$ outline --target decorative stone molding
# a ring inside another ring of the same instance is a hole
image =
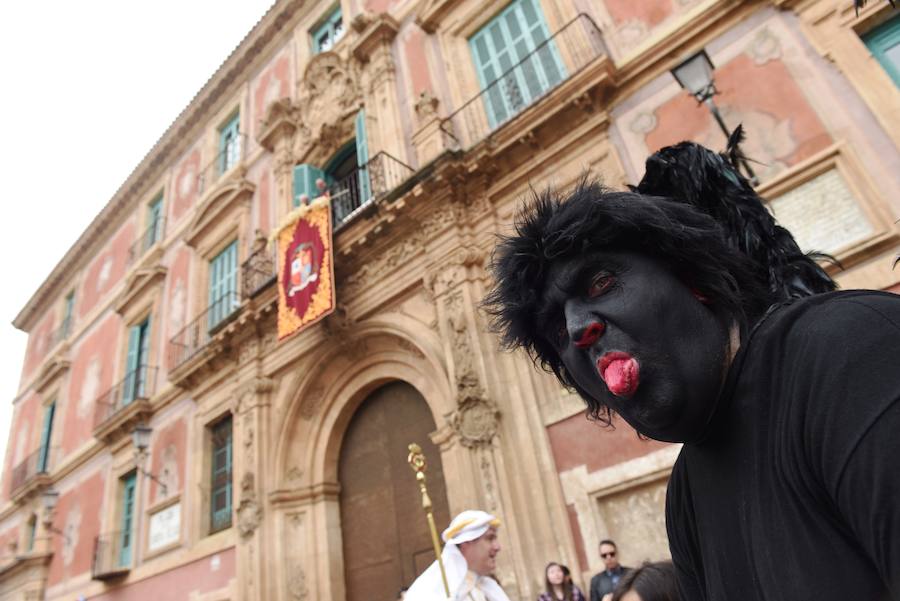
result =
[[[457,3],[452,0],[428,0],[418,12],[415,19],[417,24],[424,30],[429,33],[433,33],[437,31],[441,22],[445,17]]]
[[[260,404],[265,404],[258,401],[258,397],[266,394],[272,391],[274,387],[274,382],[271,378],[260,376],[254,376],[252,379],[241,384],[235,394],[232,406],[232,413],[237,414],[246,411]]]
[[[346,295],[345,298],[353,298],[363,289],[391,275],[394,270],[410,261],[416,256],[423,252],[424,248],[425,236],[421,231],[405,238],[402,241],[386,250],[378,256],[364,264],[351,274],[338,283],[339,295]]]
[[[252,536],[262,521],[262,509],[257,502],[254,481],[254,474],[251,472],[246,472],[242,478],[241,487],[241,502],[237,509],[237,524],[239,533],[242,539],[246,539]]]
[[[439,99],[432,95],[430,91],[426,89],[421,92],[415,103],[414,107],[420,126],[435,118],[439,118],[438,109],[440,103]]]
[[[138,305],[143,305],[147,298],[160,293],[167,271],[166,267],[159,265],[154,265],[149,268],[136,271],[129,276],[124,289],[115,302],[114,310],[128,320],[129,309]]]
[[[216,185],[215,192],[206,198],[197,210],[184,238],[186,245],[197,248],[204,236],[218,224],[225,222],[233,223],[239,221],[241,217],[248,215],[250,210],[250,203],[256,186],[245,178],[245,169],[239,166],[234,169],[235,174],[220,185]]]
[[[497,433],[500,414],[500,410],[492,401],[477,397],[468,396],[462,399],[459,404],[451,419],[451,425],[454,431],[458,436],[461,444],[470,448],[488,445],[493,439]]]
[[[479,249],[471,247],[465,248],[459,248],[454,251],[438,264],[439,268],[433,270],[426,277],[425,284],[427,288],[435,297],[439,297],[461,284],[467,277],[468,267],[484,265],[486,256]],[[431,227],[442,227],[450,222],[434,224]]]
[[[395,19],[388,13],[382,13],[375,16],[362,32],[353,48],[353,54],[360,62],[365,63],[370,61],[373,55],[380,46],[390,46],[399,31],[399,25]]]

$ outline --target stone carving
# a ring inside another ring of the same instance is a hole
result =
[[[398,267],[407,263],[423,251],[425,238],[422,232],[418,232],[386,250],[379,256],[361,266],[357,271],[344,278],[339,285],[341,289],[338,293],[351,297],[356,297],[360,291],[381,280],[386,277]]]
[[[301,400],[300,411],[301,417],[308,420],[314,417],[325,398],[325,390],[321,385],[317,385],[306,393]]]
[[[782,53],[780,40],[767,27],[757,32],[752,41],[745,52],[753,59],[755,64],[760,65],[765,64],[766,62],[780,58]]]
[[[274,388],[274,383],[272,379],[267,377],[254,376],[253,378],[241,384],[233,397],[232,410],[233,414],[238,414],[260,404],[264,404],[259,397],[268,393]]]
[[[665,524],[665,503],[666,481],[663,479],[598,499],[600,513],[609,530],[609,534],[617,540],[623,540],[623,554],[636,559],[668,557],[668,549]]]
[[[450,204],[445,204],[428,215],[422,222],[421,229],[426,239],[431,239],[438,233],[457,223],[459,219],[457,212],[456,205]]]
[[[308,596],[308,590],[306,586],[306,576],[299,562],[296,561],[288,573],[288,590],[292,599],[299,601],[304,601]]]
[[[494,403],[485,399],[468,397],[460,403],[451,420],[451,425],[460,438],[461,444],[468,447],[476,447],[489,444],[497,432],[500,411]]]
[[[238,530],[242,538],[246,539],[252,535],[260,524],[262,517],[262,510],[256,500],[255,481],[253,473],[248,471],[244,474],[241,484],[241,502],[237,510],[237,520]]]
[[[62,552],[63,562],[66,567],[70,566],[75,557],[75,551],[77,547],[79,539],[79,534],[81,530],[82,516],[81,506],[76,502],[67,513],[65,523],[63,527],[63,547]]]
[[[420,93],[414,107],[418,120],[420,126],[438,117],[439,98],[434,97],[427,88]]]
[[[160,479],[165,485],[165,495],[163,492],[163,487],[159,485],[156,489],[156,498],[159,500],[173,494],[179,490],[179,474],[177,456],[177,447],[173,444],[168,444],[162,452],[161,465],[161,472]]]
[[[291,598],[299,601],[303,601],[307,598],[309,594],[306,582],[306,576],[302,566],[302,559],[296,555],[288,561],[287,580],[287,588]],[[287,516],[288,530],[286,533],[289,544],[288,548],[295,550],[292,552],[297,553],[297,543],[303,540],[303,515],[299,513],[295,513]]]
[[[653,131],[656,127],[658,122],[655,114],[651,111],[642,111],[634,117],[629,125],[629,130],[637,134],[645,135]]]

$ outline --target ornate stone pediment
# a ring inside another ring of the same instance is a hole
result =
[[[314,149],[314,158],[305,159],[314,162],[323,162],[354,134],[353,118],[361,104],[361,97],[358,76],[350,63],[335,52],[324,52],[315,56],[308,64],[301,82],[298,105],[302,114],[295,136],[294,155],[300,161]],[[319,124],[316,130],[310,130],[308,124]]]
[[[249,212],[251,199],[255,188],[254,184],[245,179],[244,174],[240,173],[237,177],[230,179],[219,186],[215,193],[209,196],[198,209],[185,235],[185,241],[189,246],[196,247],[198,243],[213,226],[224,221],[236,221],[241,211]]]
[[[116,300],[114,307],[116,312],[125,317],[129,308],[138,305],[142,305],[142,300],[151,295],[158,292],[165,277],[167,270],[163,265],[155,265],[148,268],[135,271],[129,276],[124,289]]]
[[[260,132],[257,137],[260,144],[270,152],[274,152],[279,139],[293,134],[301,124],[302,116],[300,105],[295,103],[289,98],[282,98],[272,102],[266,109],[265,115],[260,125]]]

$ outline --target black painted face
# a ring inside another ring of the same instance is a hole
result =
[[[640,433],[658,440],[677,442],[693,440],[701,434],[711,416],[731,358],[729,347],[729,324],[704,303],[705,299],[691,290],[659,261],[637,253],[603,251],[557,263],[551,267],[544,297],[548,337],[558,351],[567,371],[584,393],[615,411]]]

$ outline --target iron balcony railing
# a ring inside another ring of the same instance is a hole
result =
[[[355,211],[375,198],[381,197],[396,188],[414,173],[414,169],[388,153],[382,151],[373,156],[369,161],[348,175],[329,186],[334,224],[337,228]]]
[[[227,322],[228,318],[235,313],[240,306],[240,299],[237,292],[229,292],[211,304],[199,315],[182,329],[169,341],[167,353],[168,352],[169,369],[175,369],[186,362],[206,348],[219,326]]]
[[[35,451],[30,454],[13,468],[10,478],[10,490],[13,493],[24,487],[37,477],[44,474],[48,474],[52,468],[54,463],[58,456],[58,448],[53,446],[46,446]]]
[[[198,175],[198,191],[201,195],[219,179],[219,178],[241,162],[245,152],[247,143],[247,134],[241,133],[226,144],[216,155],[213,160],[204,167]]]
[[[517,53],[511,55],[520,59],[514,64],[510,58],[501,61],[503,72],[499,74],[487,74],[490,79],[482,90],[441,122],[441,129],[456,141],[457,146],[464,150],[472,147],[525,109],[547,95],[561,84],[581,71],[598,58],[607,54],[600,29],[588,15],[581,13],[548,38],[540,41],[535,48],[523,56],[525,49],[517,47]],[[476,45],[475,52],[480,51]]]
[[[123,575],[131,569],[131,557],[134,546],[133,532],[114,531],[98,535],[95,539],[91,573],[94,580],[105,580]]]
[[[164,232],[165,219],[161,216],[154,220],[131,246],[128,255],[128,263],[130,264],[145,254],[151,247],[162,239]]]
[[[123,379],[109,389],[98,398],[95,405],[94,428],[98,427],[115,416],[133,402],[151,398],[155,391],[156,376],[158,368],[154,366],[142,365],[127,373]]]
[[[254,296],[261,290],[273,282],[276,276],[274,253],[268,244],[259,246],[242,265],[241,281],[242,285],[242,297],[246,299]]]

